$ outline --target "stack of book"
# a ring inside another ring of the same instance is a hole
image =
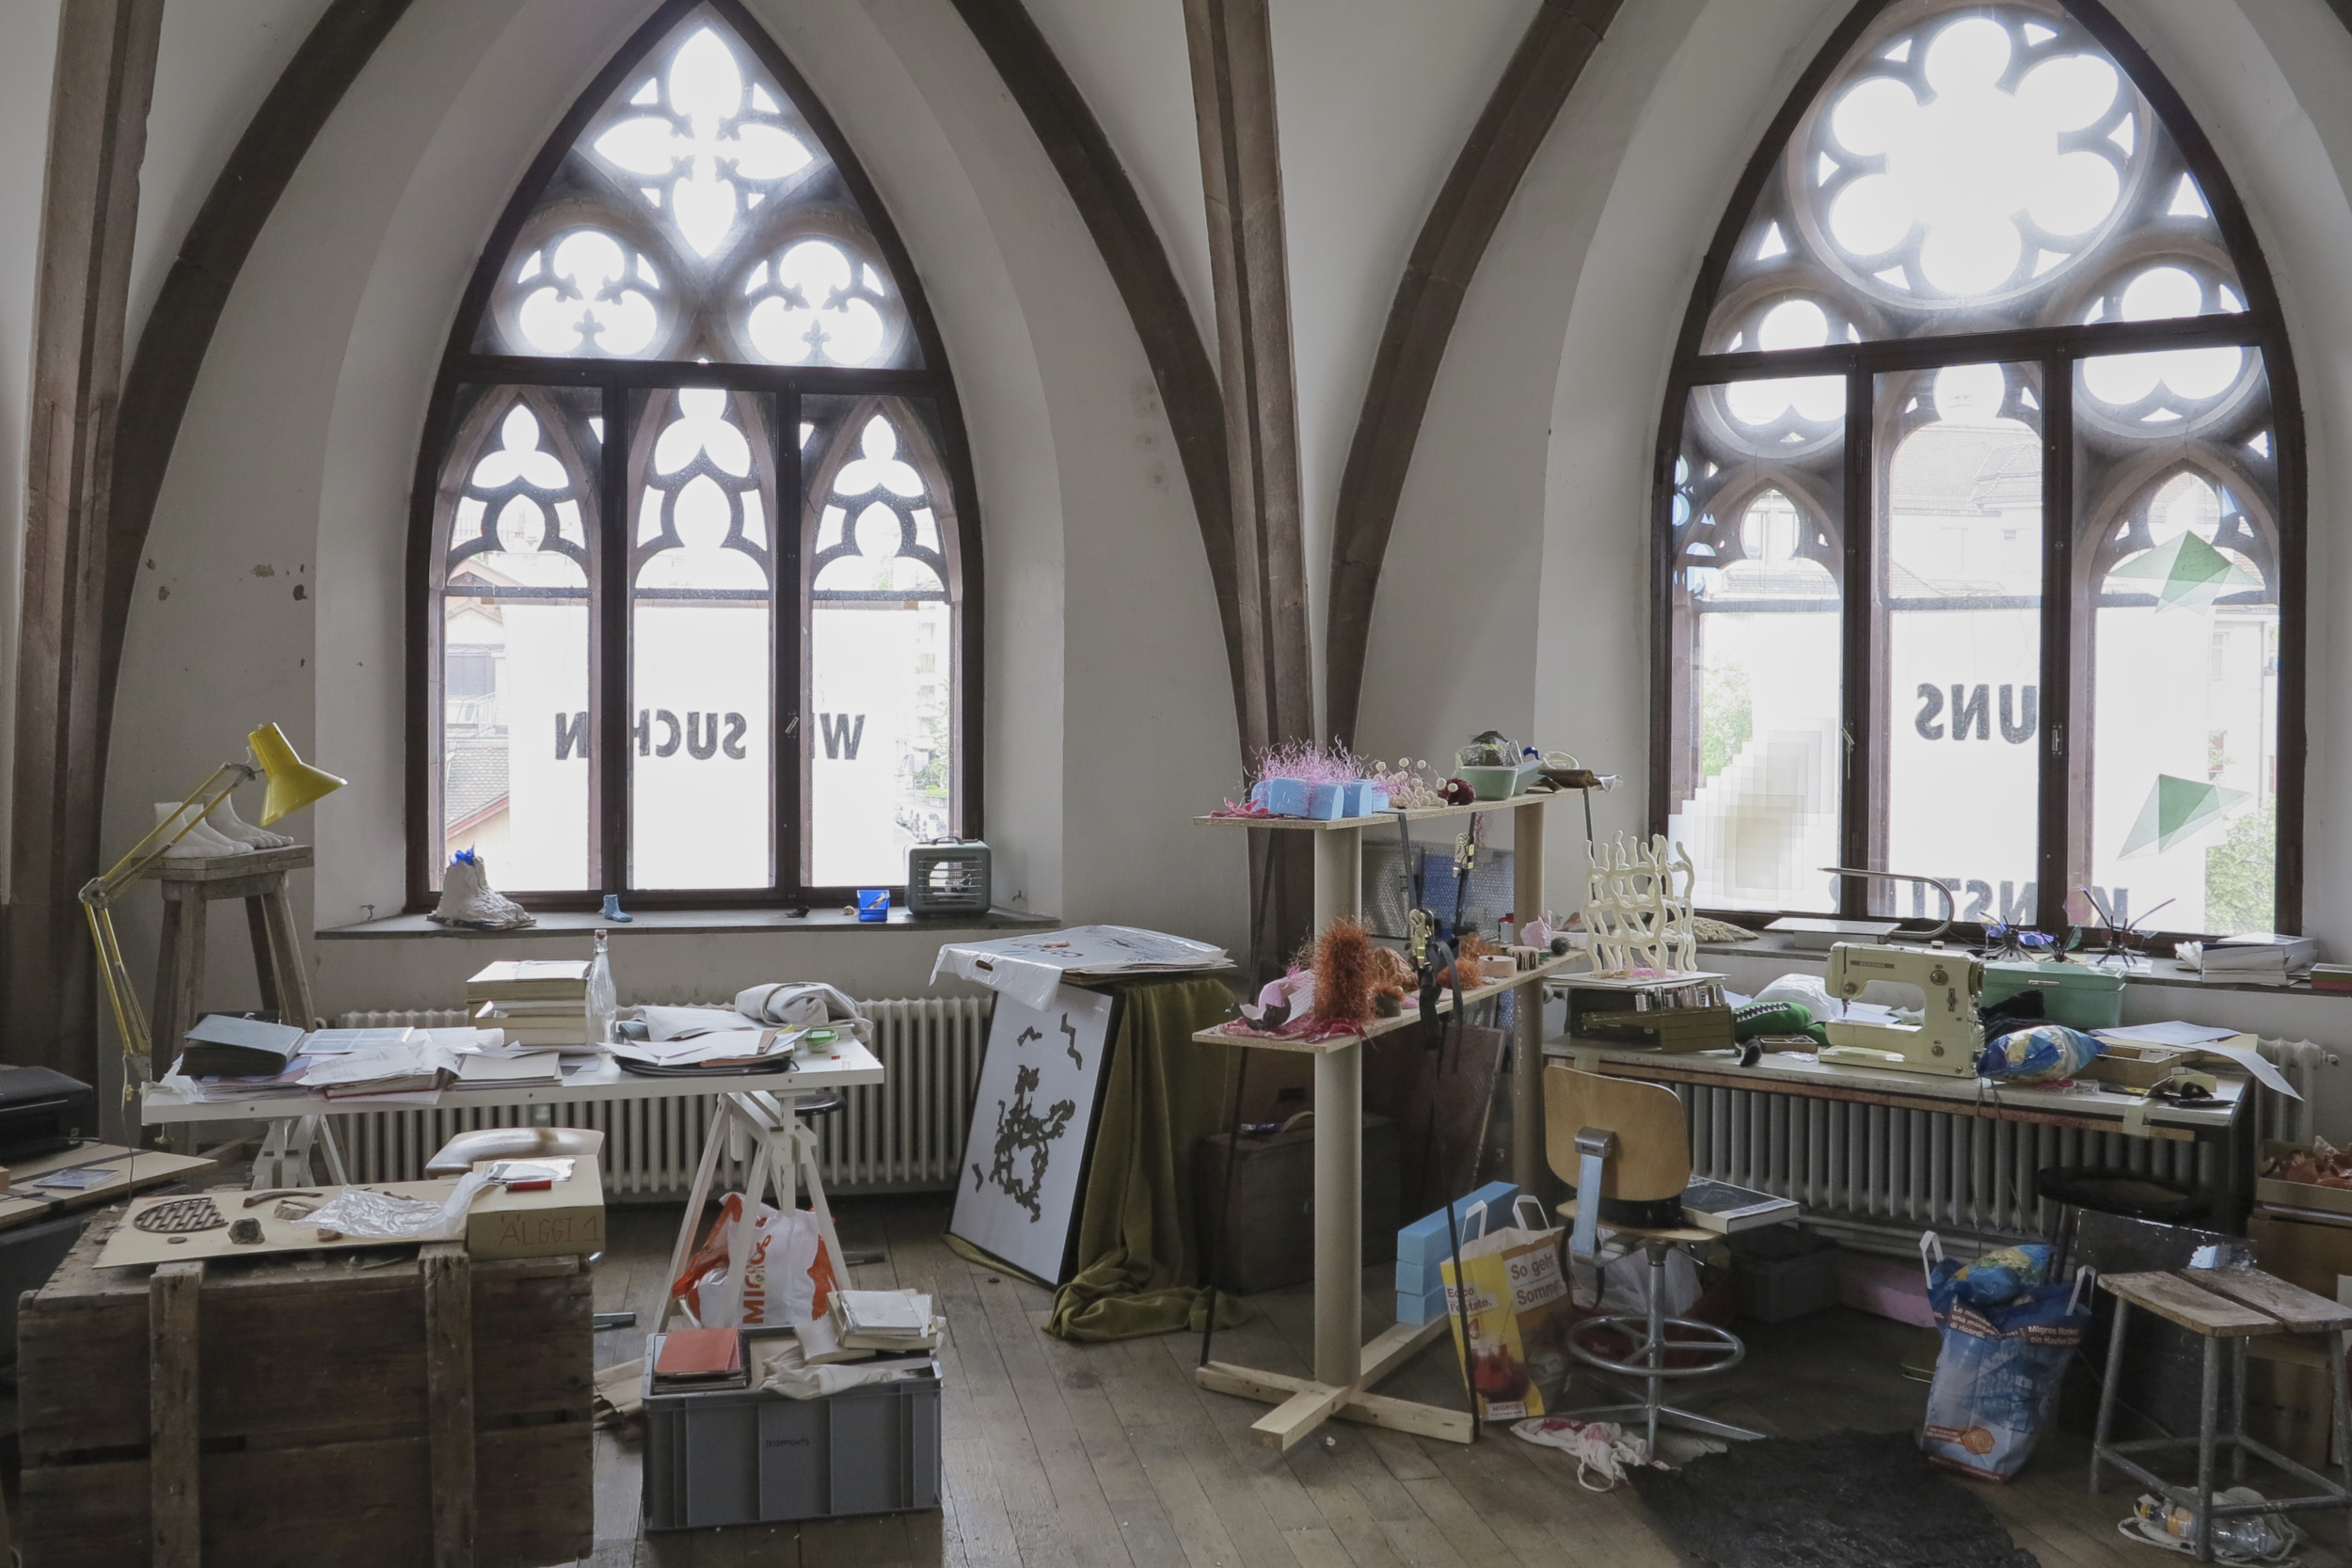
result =
[[[597,1043],[586,1006],[588,960],[503,960],[490,965],[467,981],[466,997],[477,1027],[503,1031],[507,1044],[577,1052],[594,1049]]]
[[[866,1291],[835,1290],[826,1314],[797,1328],[808,1364],[862,1359],[879,1354],[930,1354],[937,1352],[945,1333],[945,1320],[934,1314],[931,1296],[912,1291]]]
[[[658,1394],[748,1387],[749,1378],[739,1329],[714,1327],[675,1330],[652,1337],[649,1353],[652,1359],[651,1391]]]
[[[2337,992],[2352,992],[2352,965],[2330,963],[2313,963],[2310,973],[2310,982],[2314,990]]]
[[[2199,958],[2200,976],[2204,982],[2283,986],[2309,974],[2317,958],[2317,942],[2312,938],[2274,933],[2250,933],[2202,943]]]

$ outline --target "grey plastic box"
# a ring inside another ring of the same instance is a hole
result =
[[[647,1384],[643,1476],[644,1524],[647,1529],[673,1529],[922,1510],[939,1507],[942,1466],[941,1385],[936,1362],[925,1375],[852,1388],[820,1400],[800,1401],[758,1390],[654,1394]]]

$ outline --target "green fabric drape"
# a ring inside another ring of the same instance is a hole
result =
[[[1233,1047],[1196,1044],[1190,1036],[1219,1022],[1232,1007],[1232,992],[1217,979],[1186,979],[1126,984],[1079,1217],[1076,1275],[1057,1291],[1047,1331],[1072,1340],[1114,1340],[1202,1327],[1193,1178],[1194,1150],[1200,1137],[1222,1131],[1230,1108],[1223,1098]],[[1249,1311],[1233,1297],[1219,1295],[1219,1327],[1246,1321]]]

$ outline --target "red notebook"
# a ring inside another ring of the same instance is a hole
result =
[[[734,1328],[694,1328],[673,1331],[663,1336],[654,1365],[655,1376],[669,1379],[719,1379],[741,1372],[743,1366],[741,1332]]]

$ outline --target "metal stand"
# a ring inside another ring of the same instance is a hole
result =
[[[249,1189],[259,1191],[279,1188],[307,1188],[316,1184],[310,1159],[314,1148],[323,1155],[326,1170],[335,1185],[349,1185],[349,1179],[327,1117],[322,1115],[274,1119],[267,1124],[267,1130],[252,1165]]]
[[[1642,1237],[1642,1244],[1648,1257],[1648,1305],[1645,1320],[1623,1315],[1590,1318],[1574,1324],[1567,1333],[1570,1352],[1577,1361],[1600,1370],[1644,1380],[1645,1391],[1643,1401],[1569,1411],[1567,1417],[1585,1421],[1640,1416],[1644,1419],[1649,1450],[1655,1455],[1658,1429],[1663,1423],[1705,1435],[1735,1440],[1760,1439],[1764,1434],[1662,1403],[1664,1380],[1707,1375],[1730,1370],[1744,1359],[1745,1344],[1727,1329],[1688,1319],[1664,1316],[1665,1258],[1677,1243],[1668,1237]],[[1629,1359],[1613,1360],[1585,1346],[1587,1334],[1614,1333],[1629,1338],[1638,1331],[1643,1337]],[[1680,1368],[1665,1365],[1669,1351],[1695,1354],[1702,1364]],[[1681,1329],[1694,1338],[1668,1341],[1666,1329]]]
[[[806,1189],[819,1229],[822,1246],[837,1284],[848,1289],[850,1277],[823,1188],[818,1162],[818,1133],[797,1118],[793,1095],[759,1090],[724,1093],[717,1099],[703,1154],[671,1257],[667,1280],[675,1281],[693,1249],[697,1226],[708,1199],[723,1143],[736,1161],[749,1160],[734,1250],[738,1257],[752,1257],[758,1211],[768,1190],[772,1186],[777,1210],[788,1212],[797,1206],[796,1182]],[[656,1325],[663,1329],[680,1304],[666,1300]],[[726,1287],[739,1308],[740,1276],[731,1276]]]
[[[2090,1490],[2094,1497],[2100,1492],[2102,1465],[2110,1465],[2171,1501],[2196,1511],[2195,1555],[2200,1561],[2214,1560],[2213,1529],[2215,1519],[2320,1510],[2344,1510],[2352,1522],[2352,1407],[2348,1407],[2344,1367],[2348,1336],[2342,1325],[2328,1330],[2333,1442],[2344,1481],[2333,1481],[2244,1433],[2247,1338],[2243,1332],[2230,1335],[2234,1390],[2228,1432],[2220,1432],[2220,1358],[2225,1337],[2174,1317],[2203,1338],[2199,1433],[2193,1437],[2167,1437],[2115,1443],[2110,1438],[2126,1328],[2133,1303],[2117,1294],[2090,1468]],[[2217,1452],[2227,1449],[2233,1483],[2244,1480],[2246,1453],[2250,1452],[2318,1490],[2307,1496],[2249,1503],[2215,1503]],[[2169,1483],[2131,1456],[2194,1449],[2198,1473],[2194,1487]]]

